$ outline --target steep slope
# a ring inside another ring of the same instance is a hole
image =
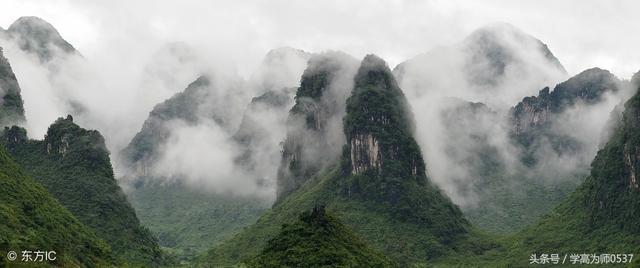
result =
[[[332,163],[337,158],[344,143],[344,138],[341,134],[342,130],[342,118],[344,117],[345,101],[351,89],[358,62],[350,56],[339,52],[328,52],[322,54],[314,55],[309,61],[307,67],[301,77],[300,86],[297,90],[295,97],[296,102],[289,112],[287,123],[287,132],[283,147],[282,158],[277,177],[277,202],[283,199],[290,193],[297,189],[321,169]]]
[[[249,262],[248,266],[253,267],[392,267],[397,265],[383,255],[368,246],[334,216],[326,211],[324,207],[320,206],[300,214],[298,220],[289,225],[283,225],[279,234],[269,241],[268,245],[259,256]]]
[[[343,131],[346,137],[341,155],[335,156],[334,160],[302,180],[296,188],[289,192],[253,225],[218,247],[211,250],[200,259],[202,265],[229,265],[254,258],[270,239],[276,236],[280,225],[292,222],[298,214],[322,203],[358,235],[377,249],[404,265],[426,262],[457,251],[465,252],[470,251],[481,252],[492,247],[492,243],[474,233],[458,208],[449,201],[428,179],[425,172],[425,165],[418,146],[412,136],[412,117],[403,94],[397,85],[385,63],[375,56],[369,55],[362,62],[355,77],[351,95],[346,103]],[[306,89],[304,85],[299,88],[298,96]],[[310,68],[316,68],[311,59]],[[293,107],[291,114],[298,113]],[[290,163],[282,162],[285,167]]]
[[[36,17],[20,17],[7,29],[5,33],[16,41],[21,49],[28,52],[36,54],[39,58],[41,62],[45,62],[50,61],[53,57],[57,55],[74,54],[78,53],[73,46],[63,39],[59,33],[51,24],[40,18]]]
[[[108,245],[96,236],[93,230],[83,224],[64,207],[41,185],[23,171],[14,161],[10,159],[4,148],[0,148],[0,256],[0,266],[9,267],[12,263],[21,262],[21,250],[52,250],[56,252],[56,260],[50,263],[60,267],[85,266],[90,266],[94,265],[103,266],[113,265],[115,260]],[[15,138],[14,142],[24,143],[28,141],[19,137],[4,136],[2,142],[7,143],[8,139]],[[18,261],[7,260],[6,256],[9,251],[18,252]]]
[[[115,179],[107,150],[103,138],[98,131],[83,129],[74,123],[69,115],[66,119],[60,118],[50,126],[43,141],[27,140],[25,129],[13,128],[5,131],[4,136],[7,141],[6,149],[20,165],[24,167],[27,173],[37,180],[84,224],[94,229],[99,237],[107,241],[116,255],[129,263],[143,265],[157,265],[164,261],[156,240],[149,231],[141,227],[135,213]]]
[[[198,107],[204,99],[207,89],[210,84],[210,80],[203,75],[193,82],[182,92],[176,94],[169,99],[160,104],[156,105],[145,122],[140,132],[136,134],[127,147],[121,153],[126,163],[134,165],[135,172],[139,175],[146,176],[151,164],[156,160],[159,148],[168,138],[170,134],[170,127],[166,125],[172,120],[180,120],[194,125],[198,120]]]
[[[17,125],[22,124],[25,120],[25,113],[23,105],[23,101],[20,93],[20,89],[15,75],[8,60],[4,57],[2,48],[0,46],[0,95],[2,95],[2,99],[0,101],[0,127],[2,127],[17,124]]]
[[[640,94],[637,94],[625,103],[622,117],[618,120],[614,131],[605,146],[597,154],[591,165],[591,173],[585,180],[571,195],[540,222],[518,235],[512,247],[512,262],[522,266],[526,265],[531,254],[557,253],[562,254],[579,253],[612,254],[633,254],[640,251],[640,213],[640,190],[637,179],[640,160]],[[634,267],[640,264],[634,256]]]
[[[426,174],[425,165],[420,149],[413,137],[413,115],[404,96],[384,62],[375,56],[369,55],[363,61],[355,78],[355,87],[351,96],[347,101],[347,113],[344,130],[347,140],[347,145],[343,151],[341,171],[346,178],[342,190],[348,195],[378,202],[389,207],[389,211],[419,222],[427,229],[432,228],[433,233],[444,241],[466,231],[467,223],[463,218],[459,210],[429,182]],[[446,226],[438,226],[442,223],[451,224]]]
[[[236,159],[236,164],[244,170],[256,176],[258,181],[265,186],[272,184],[275,179],[277,172],[281,150],[281,142],[285,136],[286,128],[287,112],[292,105],[295,88],[285,88],[276,91],[270,90],[259,96],[253,98],[244,113],[239,128],[232,138],[239,146],[242,151]]]
[[[271,202],[250,196],[236,197],[220,191],[202,191],[202,184],[192,183],[188,174],[171,176],[155,171],[172,136],[177,129],[176,125],[191,127],[218,125],[224,132],[225,144],[232,146],[234,150],[231,163],[241,176],[250,180],[258,189],[271,189],[277,172],[281,147],[280,143],[284,137],[287,112],[291,105],[295,91],[289,88],[297,83],[310,54],[300,50],[285,47],[270,50],[248,82],[209,75],[200,77],[183,91],[155,106],[141,130],[121,153],[121,164],[130,170],[125,179],[133,183],[132,191],[128,193],[140,214],[142,222],[160,237],[161,245],[173,249],[185,258],[217,244],[246,225],[251,224],[269,206]],[[258,96],[250,100],[246,94],[255,92]],[[215,175],[207,173],[208,179],[219,180]],[[202,152],[206,156],[214,155],[218,152]],[[182,148],[186,150],[197,151],[201,148]],[[270,191],[269,199],[273,197]]]
[[[145,121],[141,129],[121,152],[121,159],[132,171],[136,177],[152,175],[149,172],[160,156],[160,148],[165,144],[172,134],[172,130],[177,122],[189,126],[197,125],[207,121],[211,121],[227,131],[235,130],[240,121],[236,115],[241,112],[238,97],[242,92],[242,81],[209,75],[202,75],[180,92],[154,107]]]
[[[154,171],[163,156],[163,150],[169,142],[171,137],[179,126],[196,126],[211,122],[229,132],[229,136],[235,131],[239,110],[234,110],[235,105],[231,98],[242,89],[238,81],[227,82],[212,76],[201,76],[184,90],[155,106],[144,123],[140,131],[136,134],[127,147],[120,152],[119,161],[128,171],[124,180],[133,186],[127,193],[140,216],[141,222],[151,230],[159,239],[160,245],[171,249],[183,257],[191,256],[218,243],[240,228],[253,222],[268,206],[264,201],[251,198],[236,198],[228,195],[204,191],[186,183],[189,178],[168,176]],[[234,142],[230,137],[229,142]]]
[[[558,115],[577,104],[594,105],[601,102],[607,93],[615,93],[619,91],[622,83],[612,74],[608,71],[597,68],[593,68],[584,71],[566,81],[558,84],[551,92],[548,87],[541,90],[537,96],[527,97],[510,110],[513,123],[512,131],[519,142],[526,146],[532,143],[532,140],[537,136],[549,134],[549,126]]]
[[[436,122],[431,122],[432,131],[439,134],[434,145],[440,153],[435,156],[440,164],[456,169],[432,173],[439,181],[473,224],[483,229],[498,233],[516,232],[535,222],[564,200],[583,180],[589,171],[589,165],[601,144],[600,134],[605,129],[605,114],[609,113],[618,101],[627,95],[626,85],[606,70],[595,68],[586,70],[555,86],[554,90],[542,89],[538,96],[527,97],[508,110],[493,108],[483,104],[460,101],[443,100],[439,102],[442,108]]]

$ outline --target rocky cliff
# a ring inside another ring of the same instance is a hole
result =
[[[8,60],[4,57],[2,48],[0,46],[0,96],[2,96],[0,100],[0,126],[20,125],[25,122],[25,113],[23,105],[23,101],[20,92],[21,90],[15,75]]]
[[[341,53],[329,52],[329,53],[314,55],[309,61],[307,68],[302,75],[300,86],[296,93],[294,106],[290,110],[287,122],[287,135],[283,145],[282,160],[278,173],[277,186],[277,199],[281,200],[290,193],[298,188],[308,179],[338,156],[345,137],[340,135],[341,121],[344,112],[344,103],[350,89],[357,62],[351,57]]]
[[[593,105],[602,101],[606,93],[614,93],[618,92],[621,86],[621,81],[608,71],[597,68],[593,68],[584,71],[566,81],[556,85],[552,91],[547,87],[541,90],[537,96],[527,97],[511,109],[511,114],[513,123],[512,132],[516,135],[526,135],[526,133],[539,129],[544,125],[550,122],[554,116],[577,104]]]

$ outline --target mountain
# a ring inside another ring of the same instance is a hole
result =
[[[431,150],[437,150],[438,154],[431,153],[431,157],[435,157],[440,169],[433,173],[439,183],[475,226],[494,233],[507,233],[516,232],[535,222],[564,200],[583,180],[589,170],[589,164],[601,143],[600,133],[607,130],[602,113],[609,113],[617,101],[626,98],[626,85],[607,70],[592,68],[584,71],[556,85],[553,90],[543,89],[538,96],[526,97],[508,110],[492,107],[485,104],[452,99],[443,99],[436,104],[440,106],[436,111],[436,122],[430,121],[428,139],[434,139]]]
[[[555,71],[562,73],[566,73],[566,71],[559,61],[544,43],[534,37],[523,32],[512,25],[504,23],[498,23],[483,27],[475,31],[463,41],[463,48],[471,52],[469,60],[465,66],[465,70],[470,76],[471,83],[481,85],[496,86],[505,75],[510,71],[509,68],[533,69],[530,65],[538,64],[526,58],[516,49],[526,49],[528,53],[536,54],[542,62],[538,68],[543,67],[550,67]]]
[[[267,90],[264,94],[253,98],[244,113],[239,128],[232,138],[239,146],[242,151],[236,159],[236,164],[246,171],[257,176],[260,183],[266,186],[274,181],[277,173],[277,169],[281,152],[281,141],[285,137],[287,113],[293,103],[293,99],[295,88],[285,88],[278,90]]]
[[[11,267],[13,263],[5,258],[9,251],[17,252],[19,259],[13,262],[20,262],[22,250],[32,250],[55,251],[56,260],[51,263],[56,266],[65,267],[84,266],[110,266],[115,264],[115,259],[108,245],[101,239],[97,237],[93,230],[82,223],[40,184],[28,175],[14,161],[10,159],[4,148],[0,148],[0,220],[0,255],[0,267]],[[26,143],[24,136],[9,137],[4,136],[3,143],[8,142],[7,138],[16,138],[11,142]],[[14,126],[13,131],[21,130]]]
[[[169,99],[155,106],[144,123],[140,132],[137,133],[128,145],[121,153],[127,164],[133,164],[136,173],[142,176],[147,175],[147,171],[150,167],[149,164],[153,163],[158,156],[158,149],[168,138],[170,134],[170,128],[165,125],[169,121],[178,119],[193,124],[199,120],[197,113],[198,107],[203,100],[202,95],[207,94],[206,90],[210,83],[209,79],[205,76],[201,76],[193,82],[182,92],[176,94]]]
[[[18,164],[24,167],[27,174],[38,181],[76,217],[84,224],[93,229],[97,235],[108,243],[115,254],[125,262],[138,265],[158,265],[163,263],[163,257],[156,240],[149,231],[141,226],[135,213],[115,179],[107,150],[103,138],[98,131],[84,129],[75,124],[72,117],[68,116],[57,120],[50,126],[44,140],[28,140],[24,129],[14,127],[5,131],[3,136],[6,141],[5,147]]]
[[[332,214],[326,211],[324,207],[320,206],[300,214],[298,220],[291,224],[285,224],[278,235],[270,240],[268,244],[256,258],[249,261],[248,266],[253,267],[389,267],[398,266],[389,259],[366,244]]]
[[[344,140],[341,134],[341,121],[344,116],[345,101],[352,87],[353,79],[357,66],[357,61],[350,56],[339,52],[329,52],[322,54],[314,55],[309,61],[300,81],[300,85],[296,92],[295,98],[296,102],[290,111],[287,120],[287,129],[286,138],[283,145],[282,158],[277,177],[277,202],[283,199],[290,193],[296,190],[322,168],[339,156]]]
[[[251,80],[259,89],[264,90],[277,91],[284,88],[294,87],[298,85],[301,73],[303,72],[307,64],[307,61],[312,57],[311,53],[302,50],[289,47],[279,47],[271,50],[267,53],[255,72],[252,75]]]
[[[170,137],[175,123],[180,123],[189,126],[194,126],[207,121],[211,121],[226,131],[230,132],[236,128],[239,123],[236,114],[241,113],[239,102],[243,99],[236,95],[241,95],[242,81],[220,77],[202,75],[182,91],[154,107],[145,121],[141,129],[121,152],[121,157],[125,164],[138,176],[150,176],[149,172],[160,156],[159,148],[164,145]]]
[[[351,85],[351,95],[346,102],[343,130],[344,136],[342,154],[336,155],[315,172],[308,172],[308,177],[301,176],[294,179],[297,184],[287,192],[279,191],[278,202],[254,224],[199,258],[202,266],[229,265],[253,259],[260,255],[259,249],[265,248],[270,240],[278,236],[279,225],[292,223],[300,213],[321,204],[336,214],[337,218],[373,247],[403,265],[423,263],[457,251],[469,251],[480,252],[491,248],[491,242],[476,234],[457,207],[429,181],[419,147],[413,138],[412,117],[406,99],[385,63],[376,56],[369,55],[362,62]],[[319,56],[315,61],[312,57],[296,96],[318,96],[325,92],[327,81],[321,80],[331,76],[332,62]],[[308,130],[322,130],[321,117],[304,116],[303,126]],[[301,110],[295,106],[290,112],[290,116],[299,114]],[[298,167],[291,162],[283,161],[283,167]],[[324,111],[323,103],[310,111]],[[298,143],[298,148],[316,144]],[[298,97],[296,105],[307,100]],[[311,132],[314,137],[323,136]],[[285,151],[283,159],[288,159]],[[301,158],[293,158],[296,162]]]
[[[537,96],[527,97],[511,109],[511,114],[513,123],[513,127],[512,131],[523,144],[529,144],[530,137],[538,135],[544,129],[549,129],[544,125],[549,124],[553,121],[553,117],[578,104],[594,105],[601,102],[607,93],[617,93],[621,86],[621,81],[608,71],[597,68],[593,68],[584,71],[555,86],[551,93],[547,86],[539,92]]]
[[[23,101],[20,92],[21,90],[15,75],[8,60],[4,57],[2,48],[0,46],[0,94],[2,95],[2,99],[0,103],[0,127],[17,124],[19,125],[25,122],[25,113],[23,105]]]
[[[245,177],[261,189],[270,189],[275,179],[280,156],[281,142],[285,135],[285,125],[287,113],[292,104],[295,91],[289,87],[296,85],[310,54],[301,50],[284,47],[269,51],[250,79],[243,81],[208,75],[200,77],[183,91],[155,106],[140,131],[122,152],[120,161],[130,170],[125,179],[134,185],[128,193],[143,222],[160,238],[161,245],[189,257],[219,243],[255,220],[269,205],[271,201],[249,196],[234,196],[220,190],[206,191],[189,183],[191,179],[188,174],[171,176],[155,171],[162,159],[163,154],[179,126],[196,127],[214,125],[222,130],[225,142],[233,147],[232,166],[241,173],[235,175]],[[252,99],[243,97],[249,94],[258,94]],[[215,155],[215,152],[203,152],[203,156]],[[214,174],[206,174],[212,179],[217,179]],[[195,151],[200,148],[182,148]]]
[[[5,32],[8,37],[15,40],[21,49],[27,52],[33,53],[38,56],[41,62],[46,62],[51,60],[56,54],[60,55],[71,54],[78,54],[75,48],[65,40],[62,37],[56,29],[51,24],[40,18],[31,16],[21,17],[12,24],[9,27]]]
[[[527,229],[516,237],[514,244],[521,246],[520,250],[512,253],[514,263],[523,263],[531,254],[556,253],[606,253],[631,254],[640,250],[640,229],[637,223],[640,222],[640,190],[637,178],[640,158],[640,94],[637,94],[625,103],[623,115],[617,120],[615,129],[605,145],[597,154],[591,165],[591,171],[582,184],[563,202],[537,224]],[[636,257],[631,268],[640,264]]]
[[[445,91],[451,97],[457,97],[467,100],[480,101],[490,105],[503,105],[512,103],[522,96],[520,92],[528,93],[554,83],[566,77],[566,71],[559,61],[544,43],[512,25],[504,23],[494,23],[478,29],[473,32],[461,42],[448,46],[437,47],[428,52],[405,61],[396,66],[393,72],[399,84],[409,96],[421,96],[425,94],[441,94]]]
[[[155,171],[163,160],[165,151],[171,143],[171,138],[183,127],[214,126],[224,132],[226,142],[234,145],[233,133],[237,131],[238,125],[246,131],[235,136],[253,146],[261,140],[255,136],[255,141],[249,141],[248,118],[240,123],[240,115],[245,107],[244,98],[239,97],[245,90],[246,84],[242,81],[211,75],[202,75],[182,91],[154,107],[138,133],[134,137],[126,148],[121,151],[119,160],[126,171],[123,181],[132,185],[127,192],[143,224],[148,227],[158,237],[161,246],[168,248],[186,258],[217,244],[244,226],[253,222],[268,206],[267,202],[259,198],[247,197],[238,197],[222,192],[206,191],[189,183],[191,179],[188,174],[167,174]],[[250,163],[254,157],[263,157],[254,155],[251,150],[257,150],[262,147],[238,147],[247,151],[236,153]],[[255,109],[263,108],[261,99],[256,101]],[[184,150],[198,151],[200,148],[180,148]],[[204,156],[217,153],[213,152],[203,152]],[[257,180],[269,177],[265,175]],[[269,98],[266,94],[264,100]]]

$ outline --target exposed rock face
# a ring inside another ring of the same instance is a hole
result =
[[[386,163],[406,165],[405,175],[414,176],[425,178],[424,167],[424,162],[420,153],[413,150],[418,146],[413,139],[413,115],[408,109],[408,104],[385,62],[381,59],[374,55],[368,55],[362,62],[355,79],[355,87],[352,95],[347,102],[347,110],[348,114],[345,120],[345,134],[350,145],[351,169],[351,174],[360,174],[368,170],[374,170],[378,173],[383,174]],[[406,146],[404,142],[409,142],[410,146]]]
[[[405,98],[384,61],[373,55],[368,55],[361,63],[354,76],[350,77],[350,95],[347,99],[342,128],[344,135],[339,147],[342,153],[330,154],[324,167],[319,168],[299,160],[315,153],[329,142],[327,138],[328,128],[334,120],[317,120],[330,117],[323,111],[328,102],[317,101],[331,92],[327,86],[328,77],[341,73],[325,68],[319,69],[312,58],[297,93],[296,104],[290,113],[290,119],[298,121],[300,128],[289,128],[281,169],[285,169],[278,178],[279,199],[274,205],[270,213],[264,214],[257,222],[210,252],[204,260],[204,266],[228,266],[260,254],[254,249],[242,250],[248,245],[284,245],[267,241],[271,237],[277,237],[277,226],[290,223],[291,216],[320,204],[336,210],[336,214],[359,235],[387,254],[392,256],[406,266],[440,256],[462,244],[457,242],[469,235],[469,225],[458,208],[432,184],[428,180],[420,149],[413,137],[412,116]],[[408,233],[402,230],[416,230]]]
[[[607,71],[597,68],[593,68],[584,71],[564,82],[557,85],[551,93],[548,88],[542,89],[537,96],[526,97],[511,110],[513,125],[512,130],[514,134],[519,135],[538,129],[552,120],[553,115],[561,113],[567,109],[579,103],[590,105],[599,103],[607,92],[618,92],[621,83],[614,75]]]
[[[7,59],[4,57],[2,48],[0,46],[0,97],[1,95],[0,104],[0,126],[20,125],[25,122],[25,113],[23,105],[23,101],[20,92],[21,91],[14,73]]]
[[[3,142],[6,144],[15,144],[17,145],[26,143],[28,139],[27,137],[26,130],[23,128],[16,126],[12,126],[11,128],[7,127],[4,128],[4,138]]]
[[[343,173],[367,176],[374,184],[392,177],[402,180],[413,180],[424,185],[427,181],[424,160],[417,144],[413,138],[413,116],[409,109],[406,99],[397,84],[385,62],[381,59],[374,55],[368,55],[362,62],[355,79],[355,85],[351,96],[347,101],[347,112],[344,129],[348,146],[343,154],[349,157],[348,165],[343,166]],[[402,189],[394,189],[389,192],[402,192]],[[391,195],[386,197],[392,200],[397,197]],[[359,191],[357,186],[349,192]]]
[[[526,97],[513,109],[514,119],[513,132],[517,134],[526,132],[533,128],[538,127],[546,123],[549,118],[549,100],[550,96],[548,87],[546,87],[539,92],[538,96]]]
[[[73,46],[63,39],[56,29],[52,25],[38,17],[20,17],[7,29],[6,34],[15,39],[21,49],[28,52],[35,53],[43,63],[50,60],[57,54],[64,53],[78,53]]]
[[[627,143],[624,148],[624,162],[628,171],[629,175],[629,188],[633,188],[638,189],[638,182],[637,178],[638,176],[638,172],[637,168],[640,162],[640,147],[631,148]]]
[[[109,153],[106,147],[104,138],[97,130],[87,130],[81,129],[73,122],[73,118],[70,114],[65,118],[59,118],[54,124],[50,126],[44,138],[44,144],[46,144],[46,153],[54,158],[64,158],[72,150],[85,155],[82,156],[90,157],[90,160],[101,161],[109,160]]]
[[[379,171],[382,166],[382,159],[378,140],[371,134],[355,134],[350,141],[351,161],[352,169],[351,174],[360,174],[368,170],[372,169]]]
[[[640,227],[637,223],[640,219],[640,215],[636,213],[630,213],[630,211],[637,211],[640,207],[640,189],[638,185],[638,172],[640,166],[640,94],[637,94],[624,104],[624,111],[611,137],[604,147],[600,150],[591,165],[591,174],[585,181],[581,188],[580,201],[589,208],[590,226],[597,226],[611,224],[636,233],[640,233]]]
[[[277,199],[281,200],[308,180],[318,171],[336,158],[339,154],[345,138],[340,135],[341,123],[344,112],[344,104],[353,82],[353,76],[357,67],[357,61],[345,54],[333,52],[323,54],[315,55],[309,60],[307,68],[301,77],[301,84],[296,93],[296,102],[290,112],[287,121],[287,136],[283,146],[282,161],[278,172],[277,187]]]

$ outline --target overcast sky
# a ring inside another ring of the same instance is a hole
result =
[[[18,17],[26,15],[38,16],[52,23],[65,38],[89,58],[110,52],[132,57],[140,51],[148,51],[168,42],[179,41],[208,48],[214,53],[227,56],[242,74],[248,72],[269,49],[286,45],[310,51],[339,50],[361,57],[368,53],[375,53],[386,59],[392,67],[399,62],[437,46],[453,44],[480,26],[494,22],[508,22],[535,36],[547,44],[572,75],[593,65],[608,69],[625,79],[640,68],[640,16],[636,13],[640,8],[639,1],[570,0],[564,1],[506,1],[499,0],[477,1],[416,1],[385,0],[375,1],[344,1],[340,0],[310,1],[290,0],[236,1],[184,0],[180,1],[80,0],[2,0],[0,12],[0,25],[5,29]]]

